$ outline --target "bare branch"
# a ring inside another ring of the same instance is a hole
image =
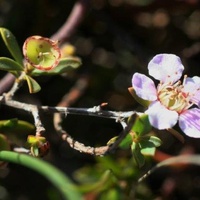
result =
[[[0,95],[4,94],[3,93],[8,91],[12,86],[15,79],[14,75],[10,74],[12,73],[7,73],[0,81]]]
[[[51,39],[60,41],[61,42],[62,42],[69,39],[75,31],[84,18],[84,16],[88,7],[89,3],[89,0],[80,0],[76,2],[69,17],[68,18],[61,28],[53,35],[52,35]]]
[[[60,131],[58,132],[60,133],[63,140],[68,142],[68,143],[73,149],[77,150],[82,153],[91,154],[91,155],[100,156],[104,155],[108,153],[110,153],[116,150],[121,142],[126,136],[129,133],[133,123],[136,117],[136,114],[135,117],[133,117],[129,123],[129,124],[120,134],[116,141],[111,145],[109,145],[98,147],[85,146],[84,144],[77,141],[72,138],[67,132],[62,129],[61,124],[59,127]]]

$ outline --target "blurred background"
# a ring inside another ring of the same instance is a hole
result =
[[[86,13],[83,17],[82,21],[68,42],[76,48],[76,55],[82,59],[82,66],[76,71],[63,76],[41,77],[36,78],[43,89],[39,93],[30,95],[26,84],[19,90],[15,98],[21,101],[42,105],[56,106],[62,98],[73,86],[80,77],[87,77],[88,84],[83,95],[71,106],[76,107],[92,107],[107,101],[106,109],[118,111],[136,110],[140,111],[144,109],[138,105],[126,89],[131,86],[132,75],[136,72],[148,74],[147,64],[154,55],[161,53],[171,53],[179,55],[185,67],[185,73],[189,76],[200,76],[200,0],[91,0],[87,6]],[[69,16],[76,1],[72,0],[0,0],[0,26],[9,29],[16,37],[21,47],[28,36],[39,35],[50,38],[63,24]],[[113,169],[119,164],[122,171],[132,156],[128,150],[119,150],[114,154],[105,158],[97,158],[93,156],[82,154],[72,149],[65,143],[60,140],[53,127],[52,114],[42,116],[47,131],[45,135],[50,142],[51,148],[49,155],[44,158],[63,171],[75,181],[98,179],[107,167]],[[138,192],[138,199],[188,199],[195,200],[200,198],[200,181],[199,168],[189,167],[185,169],[165,169],[153,174]],[[14,199],[18,200],[41,199],[61,199],[49,182],[33,172],[18,166],[10,164],[8,169],[0,169],[0,193],[4,194],[0,199]],[[119,134],[122,129],[120,125],[113,120],[82,116],[73,116],[69,115],[63,120],[63,125],[72,137],[87,145],[96,146],[104,146],[110,138]],[[199,139],[186,138],[184,145],[168,133],[162,132],[163,145],[160,150],[175,156],[183,152],[199,153],[200,148]],[[12,108],[1,106],[0,111],[0,119],[17,118],[33,122],[32,117],[26,113]],[[130,176],[126,175],[130,189],[138,176],[150,169],[154,162],[149,160],[146,166],[139,172],[136,166],[130,164]],[[0,41],[0,56],[10,56],[1,39]],[[23,145],[27,136],[12,136],[18,143]],[[85,199],[100,199],[104,197],[92,194]],[[0,71],[0,78],[4,76],[6,72]],[[113,166],[104,164],[113,161]],[[118,199],[126,199],[123,195]],[[120,162],[125,163],[120,166]],[[86,179],[83,175],[88,175]]]

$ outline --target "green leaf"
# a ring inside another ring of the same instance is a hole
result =
[[[135,160],[137,165],[140,167],[142,167],[145,163],[145,158],[143,154],[142,156],[140,145],[139,147],[139,143],[133,142],[131,146],[133,156]]]
[[[161,139],[155,136],[151,136],[150,135],[149,142],[152,142],[153,143],[155,147],[159,147],[162,143],[162,141],[160,140]]]
[[[141,149],[141,153],[144,155],[153,156],[155,154],[156,148],[154,144],[155,143],[150,142],[152,141],[143,140],[145,141],[141,141],[139,144]]]
[[[8,49],[13,57],[17,62],[18,63],[21,65],[23,65],[23,58],[21,50],[17,42],[15,37],[8,29],[4,28],[0,28],[0,33],[5,44]]]
[[[18,118],[14,118],[12,119],[4,120],[0,120],[0,132],[5,133],[5,134],[7,133],[24,134],[28,134],[26,135],[33,133],[34,129],[35,131],[35,126],[32,124],[28,122],[21,120],[16,119]]]
[[[44,71],[36,69],[34,69],[31,73],[32,76],[49,75],[55,75],[69,72],[76,69],[77,68],[81,65],[81,62],[79,58],[72,57],[68,58],[70,57],[66,58],[64,58],[60,59],[60,61],[58,65],[54,68],[48,71]]]
[[[141,153],[144,155],[150,156],[154,156],[156,150],[157,149],[155,148],[160,146],[162,142],[158,137],[154,136],[147,136],[149,137],[144,137],[140,140],[139,144],[141,149]]]
[[[148,107],[151,102],[147,100],[145,100],[137,96],[135,91],[133,87],[129,87],[128,89],[130,93],[138,103],[140,103],[142,106],[147,107]]]
[[[109,146],[116,142],[116,141],[118,138],[118,136],[116,136],[112,138],[107,142],[107,146],[108,144]]]
[[[82,200],[81,194],[78,191],[76,187],[65,174],[56,168],[52,165],[40,159],[27,155],[19,153],[8,151],[1,151],[0,154],[0,160],[4,161],[18,164],[24,166],[37,172],[40,174],[52,183],[61,193],[66,200]]]
[[[31,154],[36,157],[39,157],[39,148],[35,146],[32,146],[31,149]]]
[[[131,144],[132,144],[133,140],[132,136],[129,134],[126,135],[126,136],[122,141],[119,146],[120,147],[124,149],[130,148]]]
[[[140,115],[137,116],[135,121],[131,129],[131,131],[133,131],[136,135],[136,137],[138,137],[142,135],[150,132],[152,128],[149,122],[148,115],[144,114]]]
[[[23,67],[15,61],[9,58],[4,57],[0,57],[0,70],[11,71],[22,71],[23,69]]]
[[[32,93],[36,93],[40,91],[41,89],[40,85],[31,77],[27,75],[25,77],[27,81],[29,89],[29,92]]]

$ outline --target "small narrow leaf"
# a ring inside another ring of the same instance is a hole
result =
[[[27,75],[26,74],[26,78],[28,85],[30,94],[31,93],[35,93],[39,92],[41,88],[39,84],[31,77]]]
[[[162,143],[162,141],[160,140],[161,139],[155,136],[150,136],[149,141],[150,142],[151,142],[156,146],[154,147],[159,147]]]
[[[133,142],[131,146],[133,156],[138,166],[141,167],[145,164],[145,157],[141,154],[141,150],[139,144],[134,142]]]
[[[23,69],[23,67],[15,61],[9,58],[4,57],[0,57],[0,70],[11,71],[22,71]]]
[[[66,57],[68,58],[64,58],[60,59],[60,61],[58,65],[54,68],[48,71],[43,71],[35,68],[31,73],[32,76],[49,75],[53,75],[65,73],[69,72],[78,68],[81,64],[81,60],[79,58],[71,57]]]
[[[132,96],[133,96],[135,100],[143,106],[146,107],[148,107],[150,103],[150,101],[146,100],[143,99],[137,96],[133,87],[129,87],[128,90]]]
[[[15,37],[8,29],[4,28],[0,28],[0,33],[5,44],[8,49],[13,57],[17,62],[18,63],[21,65],[23,65],[23,58],[22,53],[18,44]]]
[[[146,140],[142,141],[138,144],[140,144],[141,152],[143,155],[153,156],[155,154],[156,148],[154,144],[150,141]]]
[[[118,138],[118,136],[116,136],[112,138],[107,142],[107,145],[111,145],[116,142],[116,141]]]

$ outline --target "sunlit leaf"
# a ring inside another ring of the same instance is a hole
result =
[[[17,42],[15,37],[8,29],[4,28],[0,28],[0,33],[5,44],[8,49],[13,57],[17,62],[18,63],[21,65],[23,65],[23,58],[21,50]]]
[[[162,141],[160,140],[161,139],[155,136],[150,136],[148,141],[153,143],[155,147],[159,147],[162,143]]]
[[[37,146],[41,144],[41,143],[45,143],[46,142],[46,138],[41,136],[29,135],[27,139],[27,142],[33,146]]]
[[[118,136],[116,136],[112,138],[107,142],[107,145],[111,145],[116,142],[116,141],[118,138]]]
[[[153,156],[155,154],[156,148],[154,144],[155,143],[150,142],[152,141],[145,140],[143,141],[141,141],[139,145],[140,145],[142,155],[143,154],[144,155]]]
[[[9,58],[4,57],[0,57],[0,70],[11,71],[22,71],[23,69],[23,67],[15,61]]]
[[[119,146],[120,147],[124,149],[130,148],[131,145],[133,141],[133,137],[129,134],[126,135],[126,136],[122,141]]]
[[[147,100],[145,100],[137,96],[133,87],[129,87],[128,89],[130,93],[138,103],[145,107],[148,107],[151,102]]]
[[[144,114],[140,115],[138,115],[131,129],[131,131],[135,133],[136,135],[136,137],[138,137],[142,135],[150,132],[152,128],[149,122],[148,115]]]
[[[68,58],[70,57],[66,58],[62,58],[57,66],[49,71],[44,71],[36,69],[34,69],[31,73],[32,76],[47,75],[53,75],[60,74],[64,73],[69,72],[78,68],[81,64],[81,60],[78,58],[72,57]]]
[[[25,76],[28,84],[30,94],[31,93],[36,93],[40,91],[41,89],[40,85],[31,77],[27,75]]]

